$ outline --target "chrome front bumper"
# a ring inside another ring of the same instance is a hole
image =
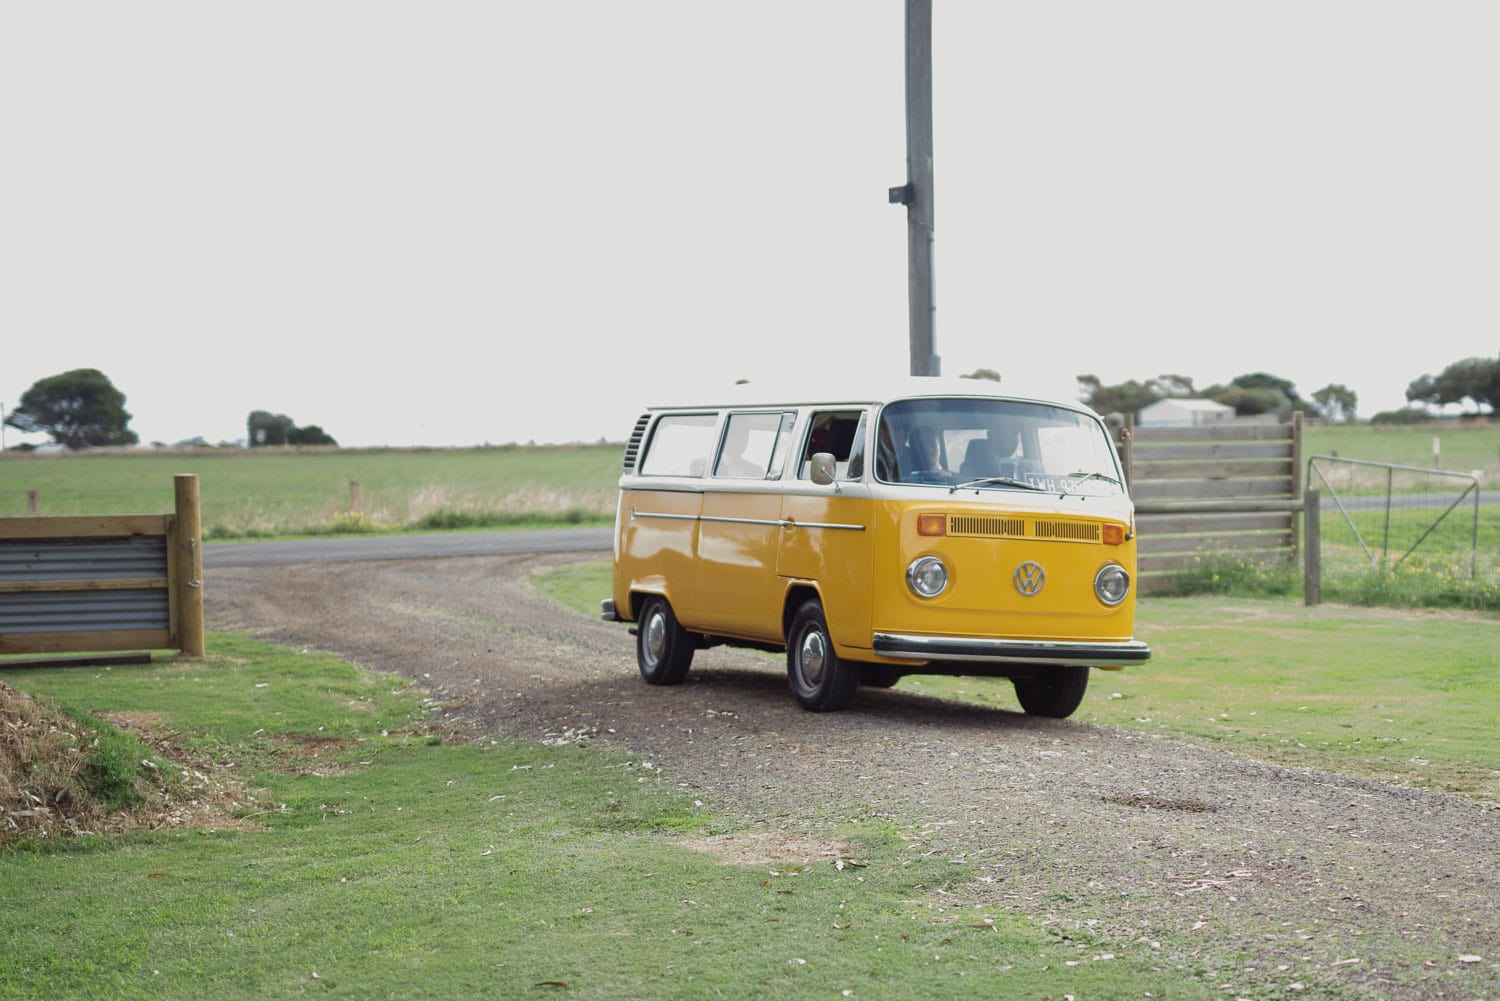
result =
[[[998,663],[1069,665],[1104,667],[1123,667],[1143,663],[1150,658],[1150,648],[1144,641],[1104,642],[1087,642],[992,639],[881,633],[876,632],[873,639],[873,652],[891,658],[930,661],[960,661]]]

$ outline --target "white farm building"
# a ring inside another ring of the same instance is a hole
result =
[[[1235,415],[1235,408],[1207,399],[1185,398],[1165,398],[1141,408],[1138,415],[1138,426],[1145,427],[1200,426],[1232,419]]]

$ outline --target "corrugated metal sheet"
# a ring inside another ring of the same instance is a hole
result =
[[[111,591],[30,592],[0,594],[0,633],[48,633],[162,629],[169,628],[168,592],[164,589],[128,589]]]
[[[78,539],[0,540],[0,583],[22,583],[33,589],[22,591],[0,591],[0,633],[17,634],[169,629],[170,623],[169,595],[166,588],[36,590],[50,582],[101,581],[167,577],[166,538],[159,535]]]
[[[0,581],[115,579],[165,576],[167,563],[165,536],[123,536],[119,537],[0,540]]]

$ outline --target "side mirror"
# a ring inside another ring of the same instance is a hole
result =
[[[811,455],[810,466],[810,478],[813,483],[820,485],[829,485],[835,483],[836,462],[834,454],[826,452],[818,452]]]

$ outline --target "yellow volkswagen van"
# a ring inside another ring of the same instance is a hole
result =
[[[1004,395],[997,384],[969,380],[903,379],[889,387],[837,396],[773,396],[747,384],[709,404],[652,407],[638,419],[624,454],[615,529],[612,597],[603,602],[603,618],[634,622],[640,673],[651,684],[681,683],[697,649],[721,643],[785,651],[790,688],[802,707],[818,711],[845,707],[860,684],[886,687],[908,674],[988,675],[1009,678],[1026,713],[1055,717],[1070,716],[1084,696],[1090,667],[1114,669],[1148,660],[1149,647],[1133,637],[1136,555],[1133,507],[1110,435],[1097,415],[1082,405]]]

